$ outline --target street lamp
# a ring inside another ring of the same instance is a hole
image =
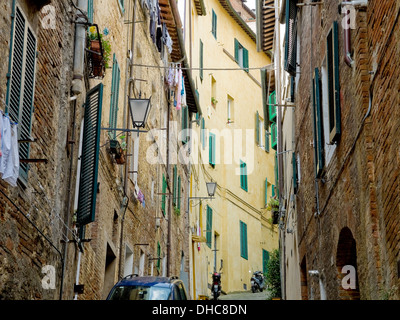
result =
[[[131,118],[132,119],[133,127],[140,127],[144,128],[150,111],[151,107],[150,101],[151,97],[148,99],[141,99],[129,98],[129,102]]]
[[[189,197],[189,200],[194,199],[214,199],[214,195],[216,190],[217,183],[215,182],[206,182],[207,191],[208,195],[208,197]]]

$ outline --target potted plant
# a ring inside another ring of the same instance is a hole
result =
[[[211,97],[211,104],[215,107],[218,102],[216,98],[215,97]]]
[[[105,68],[108,68],[111,55],[111,46],[109,41],[104,38],[103,34],[97,33],[97,27],[93,26],[89,28],[88,39],[89,43],[88,44],[88,48],[90,51],[90,57],[92,68],[92,73],[94,77],[100,77],[104,76]]]
[[[267,206],[267,210],[271,211],[272,216],[272,220],[273,224],[277,224],[278,223],[279,215],[279,202],[276,197],[275,195],[273,198],[272,196]]]

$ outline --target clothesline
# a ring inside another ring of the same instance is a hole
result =
[[[269,69],[269,66],[265,66],[261,67],[257,67],[241,68],[208,68],[202,67],[204,68],[188,67],[181,67],[182,70],[200,70],[219,71],[230,71],[249,70],[254,70]],[[131,64],[134,66],[163,69],[168,69],[171,67],[169,66],[158,66],[154,65],[136,64]],[[272,71],[275,69],[271,69],[268,71]]]

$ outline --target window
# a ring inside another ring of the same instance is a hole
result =
[[[241,45],[237,39],[234,40],[235,52],[235,60],[239,65],[241,68],[245,69],[246,72],[249,72],[249,63],[248,50]]]
[[[260,138],[259,121],[259,115],[258,110],[255,115],[255,141],[257,145],[260,145]]]
[[[206,136],[205,121],[203,117],[201,119],[201,142],[203,146],[203,150],[205,149],[206,145]]]
[[[270,95],[268,100],[269,108],[269,116],[270,116],[269,120],[273,122],[277,121],[276,120],[276,108],[278,108],[274,105],[276,105],[276,93],[274,90]]]
[[[120,8],[123,14],[125,12],[124,5],[124,0],[118,0]]]
[[[272,123],[271,126],[271,148],[275,150],[277,150],[277,125],[276,123]]]
[[[270,148],[270,133],[267,131],[265,131],[265,151],[268,152],[269,152]]]
[[[265,275],[268,271],[269,252],[268,251],[263,249],[262,251],[263,261],[263,272]]]
[[[120,68],[114,52],[113,60],[112,79],[111,87],[110,118],[109,122],[110,128],[116,128],[117,126],[118,103],[119,96],[120,74]],[[116,131],[114,130],[115,131],[110,131],[110,138],[115,139],[116,139]]]
[[[298,187],[297,168],[297,163],[296,154],[294,151],[292,155],[293,174],[293,193],[296,194],[297,192]]]
[[[286,25],[285,46],[285,50],[284,69],[290,74],[294,76],[296,75],[296,56],[297,42],[296,44],[297,36],[297,0],[286,0]]]
[[[234,118],[234,102],[233,98],[228,95],[227,102],[227,117],[228,123],[229,123],[233,122]]]
[[[212,242],[212,208],[207,205],[207,209],[206,224],[206,243],[209,248],[211,248]]]
[[[162,180],[162,200],[161,204],[162,208],[162,212],[165,217],[166,214],[166,195],[167,183],[165,177],[165,176],[163,173]]]
[[[179,175],[178,180],[178,184],[177,189],[178,187],[177,194],[177,208],[180,209],[181,207],[181,178]]]
[[[183,106],[181,110],[182,114],[182,130],[181,139],[183,144],[186,144],[189,140],[189,130],[186,129],[189,129],[189,115],[188,106]]]
[[[265,133],[264,126],[264,121],[259,115],[258,111],[256,112],[255,121],[255,127],[256,145],[257,143],[259,147],[264,148]]]
[[[319,70],[317,67],[314,72],[313,87],[313,115],[314,137],[314,153],[315,175],[318,179],[320,177],[324,166],[324,145],[323,130],[322,107],[321,83]]]
[[[99,159],[100,141],[101,114],[102,106],[103,84],[101,83],[88,92],[86,97],[82,135],[82,141],[80,159],[80,166],[79,193],[77,215],[77,223],[82,226],[94,221],[96,209],[96,199],[98,188],[97,183]]]
[[[213,167],[215,167],[215,157],[216,149],[215,142],[215,134],[211,133],[209,135],[209,164]]]
[[[215,39],[217,39],[217,16],[214,11],[213,9],[212,12],[212,33]]]
[[[159,242],[157,242],[157,262],[156,266],[158,270],[160,270],[161,260],[161,246]]]
[[[240,162],[240,185],[243,190],[248,191],[247,174],[247,167],[245,162],[241,161]]]
[[[94,12],[93,5],[93,1],[95,0],[88,0],[88,14],[87,12],[89,23],[93,23],[93,10]]]
[[[199,66],[200,70],[199,73],[200,79],[203,80],[203,43],[200,39],[199,52]]]
[[[268,202],[268,180],[266,177],[265,182],[264,190],[265,192],[264,199],[265,207],[267,206]]]
[[[247,224],[243,223],[245,222],[240,221],[240,249],[241,257],[247,260],[248,258],[248,254],[247,237]]]
[[[211,78],[211,103],[214,108],[216,107],[218,101],[217,100],[217,86],[215,78],[212,75]]]
[[[339,55],[338,32],[338,22],[334,21],[332,28],[328,34],[327,39],[327,58],[328,80],[328,91],[329,113],[329,141],[331,144],[338,141],[340,137],[341,131],[340,99],[339,65]]]
[[[18,137],[22,140],[26,140],[30,138],[31,134],[31,127],[34,104],[35,75],[36,63],[36,47],[37,43],[35,34],[34,34],[21,10],[16,6],[16,12],[15,19],[13,23],[10,58],[11,66],[11,74],[7,84],[7,89],[6,102],[7,106],[5,111],[10,115],[11,120],[18,123]],[[30,151],[30,143],[21,143],[19,146],[19,155],[20,159],[28,159]],[[19,177],[26,181],[28,176],[28,164],[20,162],[20,172]]]

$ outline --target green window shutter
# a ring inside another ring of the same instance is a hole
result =
[[[272,185],[272,191],[271,189],[272,193],[272,197],[274,197],[276,195],[275,190],[275,185]]]
[[[125,12],[124,4],[124,0],[118,0],[119,2],[120,7],[123,13]]]
[[[268,100],[269,102],[269,116],[270,121],[275,121],[277,113],[276,114],[277,107],[275,106],[276,102],[276,93],[274,90],[270,95]]]
[[[215,155],[216,151],[215,140],[215,134],[211,133],[209,135],[209,164],[211,164],[214,168],[215,164]]]
[[[339,68],[339,55],[338,32],[338,22],[334,20],[333,26],[329,33],[327,37],[327,59],[328,81],[329,124],[329,130],[330,134],[329,137],[330,143],[338,142],[341,134],[340,95]]]
[[[205,132],[205,121],[203,117],[201,119],[201,142],[203,146],[203,151],[205,148],[206,143]]]
[[[120,68],[114,52],[113,60],[112,81],[111,86],[110,117],[109,124],[111,128],[116,128],[117,126],[118,104],[119,95],[120,77]],[[115,139],[116,139],[116,131],[114,130],[115,131],[110,131],[110,138]]]
[[[294,194],[298,193],[297,192],[297,188],[298,187],[297,180],[298,182],[297,173],[297,163],[296,154],[294,151],[292,155],[293,174],[293,186]]]
[[[79,193],[77,216],[77,222],[80,227],[94,221],[95,217],[96,201],[96,197],[98,189],[97,183],[100,145],[101,119],[102,105],[103,85],[101,83],[87,93],[85,106],[84,117],[83,134],[80,172]]]
[[[203,43],[200,39],[200,46],[199,51],[200,49],[199,53],[200,59],[199,63],[200,71],[200,79],[203,80]]]
[[[240,221],[240,247],[241,257],[247,260],[248,259],[248,255],[247,236],[247,226],[244,222]]]
[[[179,175],[178,180],[178,185],[177,200],[177,208],[180,209],[181,207],[181,178]]]
[[[212,244],[212,208],[207,205],[207,209],[206,226],[206,243],[209,248],[211,248]]]
[[[260,144],[260,140],[259,123],[259,115],[258,110],[255,115],[255,141],[258,146]]]
[[[156,266],[159,271],[161,264],[161,246],[159,242],[157,242],[157,259],[158,257],[157,261]]]
[[[89,23],[93,24],[93,17],[94,11],[93,4],[93,0],[88,0],[88,17]]]
[[[297,33],[297,0],[286,0],[286,25],[285,46],[284,69],[290,74],[294,76],[296,75],[296,71]]]
[[[322,127],[323,123],[322,114],[322,106],[321,87],[319,71],[316,67],[313,82],[314,80],[313,91],[313,109],[314,135],[314,144],[315,166],[315,174],[317,178],[321,175],[324,165],[324,151],[323,132]]]
[[[177,202],[177,166],[175,165],[173,169],[173,205],[176,206]]]
[[[188,128],[189,130],[189,117],[188,106],[183,106],[181,110],[182,110],[182,133],[181,140],[182,138],[182,143],[185,144],[188,142],[189,138],[189,134],[187,130]]]
[[[264,191],[265,189],[265,196],[264,194],[265,200],[265,206],[267,206],[268,202],[268,180],[266,177],[265,182],[265,186]]]
[[[271,128],[271,148],[275,150],[277,150],[277,125],[276,123],[272,123]]]
[[[266,274],[268,271],[268,267],[269,255],[268,251],[263,249],[263,274]]]
[[[162,199],[161,204],[162,212],[165,217],[166,214],[166,193],[167,185],[165,177],[165,176],[163,173],[162,180]]]
[[[266,69],[261,68],[263,69],[260,69],[261,77],[262,100],[264,117],[264,129],[267,130],[270,124],[269,121],[270,118],[269,113],[269,98],[267,95],[268,90],[267,85],[267,74]]]
[[[217,16],[214,11],[213,9],[212,12],[212,33],[215,39],[217,39]]]
[[[240,180],[241,188],[246,191],[248,191],[247,178],[247,166],[245,162],[241,161],[240,162]]]
[[[19,139],[30,139],[31,133],[32,115],[34,111],[34,107],[33,103],[34,99],[36,61],[36,49],[37,41],[35,35],[27,24],[23,15],[17,6],[16,14],[13,26],[12,36],[13,36],[12,42],[11,63],[11,77],[8,83],[6,101],[6,108],[5,112],[9,114],[11,120],[18,123],[18,131]],[[21,143],[19,146],[19,155],[20,159],[28,159],[30,151],[30,143]],[[27,163],[20,162],[20,170],[19,174],[20,178],[27,180],[29,167]]]
[[[265,151],[268,152],[269,152],[270,148],[270,135],[266,130],[265,135]]]
[[[239,63],[239,43],[237,39],[235,37],[234,42],[234,57],[236,62]]]
[[[247,49],[243,47],[242,49],[243,51],[243,65],[242,67],[246,70],[244,71],[249,72],[249,56],[248,51]]]

